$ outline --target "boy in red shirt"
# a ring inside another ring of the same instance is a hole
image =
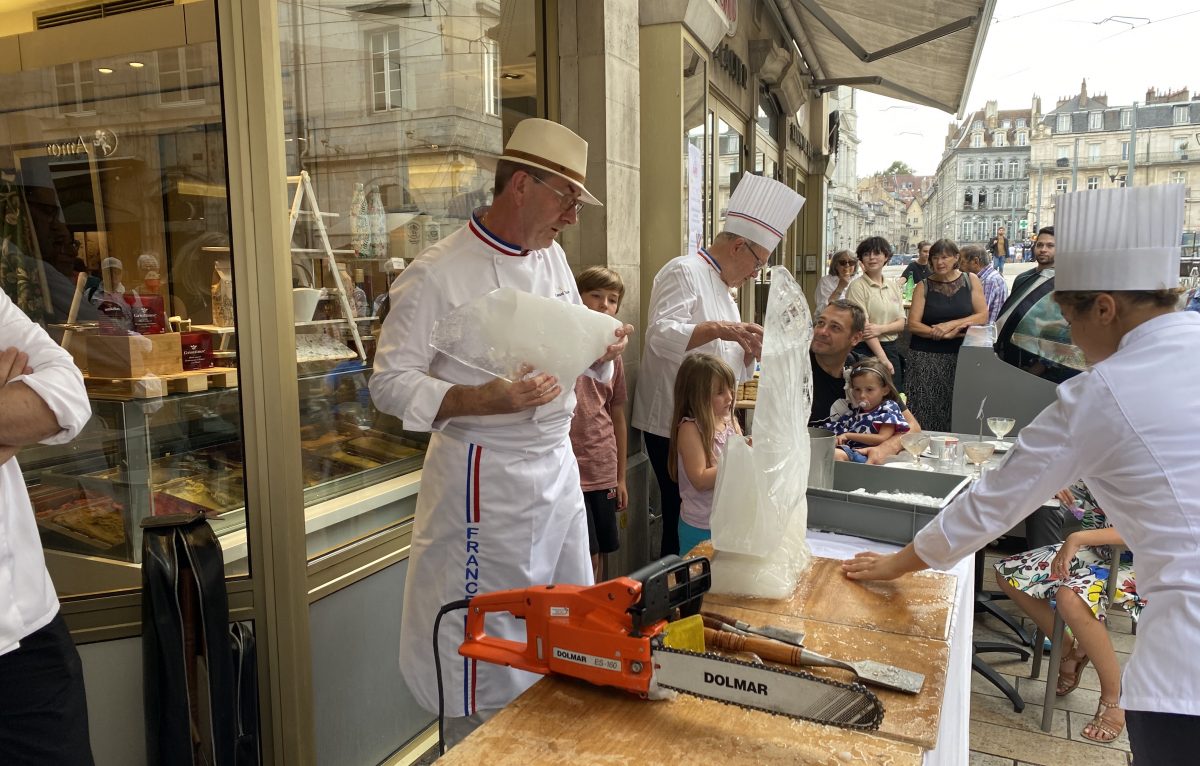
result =
[[[627,507],[626,464],[628,432],[625,408],[626,392],[622,358],[614,360],[614,370],[610,383],[603,383],[587,376],[579,376],[575,386],[577,405],[570,432],[573,450],[577,459],[587,515],[590,547],[596,582],[606,579],[603,555],[618,550],[619,542],[616,514]],[[583,303],[592,310],[615,316],[624,295],[623,281],[617,273],[602,267],[591,267],[577,276],[577,284]]]

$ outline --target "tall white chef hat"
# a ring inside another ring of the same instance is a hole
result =
[[[1177,287],[1179,283],[1180,245],[1184,216],[1185,187],[1181,185],[1158,185],[1145,187],[1082,191],[1060,195],[1055,225],[1057,252],[1055,263],[1055,288],[1062,291],[1125,290],[1157,290]]]
[[[805,202],[804,198],[783,184],[762,176],[747,174],[742,176],[729,201],[724,231],[747,238],[772,252],[786,229],[794,220]]]

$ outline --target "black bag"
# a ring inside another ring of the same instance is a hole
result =
[[[143,518],[142,604],[144,692],[147,762],[154,766],[237,766],[234,756],[237,733],[237,697],[233,657],[231,653],[227,598],[222,552],[215,536],[201,514]]]

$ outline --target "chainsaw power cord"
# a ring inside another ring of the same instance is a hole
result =
[[[438,701],[438,718],[439,754],[444,755],[446,750],[444,736],[444,694],[439,652],[439,638],[440,623],[443,616],[449,612],[469,608],[470,598],[448,603],[441,607],[435,619],[433,633],[433,652],[437,677]]]

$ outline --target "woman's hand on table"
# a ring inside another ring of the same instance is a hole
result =
[[[926,564],[916,553],[911,543],[895,554],[886,554],[870,551],[859,553],[854,558],[842,561],[842,571],[847,578],[853,580],[893,580],[907,573],[921,570],[927,568]]]

